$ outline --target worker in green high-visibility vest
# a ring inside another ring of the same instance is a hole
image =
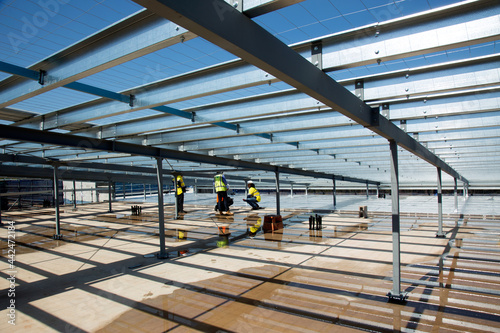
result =
[[[221,172],[214,176],[214,184],[215,190],[217,194],[217,208],[220,213],[224,215],[233,215],[233,213],[229,211],[228,199],[227,192],[229,189],[229,187],[223,172]]]

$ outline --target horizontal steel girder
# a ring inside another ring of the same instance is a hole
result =
[[[51,160],[30,156],[26,156],[7,154],[0,154],[0,162],[18,163],[34,165],[58,165],[58,175],[65,179],[100,181],[107,180],[125,182],[140,182],[145,179],[150,183],[156,183],[155,176],[157,172],[156,167],[143,167],[104,163],[66,162]],[[48,168],[28,168],[24,166],[16,165],[15,166],[3,164],[0,170],[0,176],[8,176],[27,177],[44,178],[51,178],[52,171],[47,172]],[[204,178],[212,180],[215,172],[222,170],[220,168],[205,172],[193,171],[167,170],[169,169],[164,167],[163,174],[166,179],[171,175],[182,173],[186,179],[195,178]],[[232,175],[229,177],[233,181],[239,180],[244,181],[248,180],[249,176],[243,177]],[[111,171],[103,176],[94,171],[89,171],[92,170],[106,170]],[[262,179],[261,182],[274,184],[274,179]],[[290,181],[282,180],[282,184],[290,184]],[[14,168],[20,168],[17,174]],[[245,173],[249,170],[241,170]],[[225,170],[230,172],[232,169]]]
[[[31,66],[30,69],[47,71],[47,75],[43,86],[35,82],[17,78],[8,78],[0,83],[0,87],[8,87],[0,93],[0,108],[14,104],[45,92],[68,84],[101,71],[173,45],[197,37],[192,33],[181,28],[174,23],[165,21],[147,10],[143,10],[111,25],[107,28]],[[304,0],[266,0],[244,6],[244,13],[250,17],[254,17]]]
[[[8,139],[71,147],[93,149],[98,150],[159,158],[167,158],[194,162],[228,166],[236,168],[245,168],[264,171],[298,175],[308,177],[326,179],[341,179],[347,181],[378,184],[379,183],[363,179],[358,179],[334,175],[304,171],[303,170],[279,167],[263,164],[235,160],[191,153],[146,146],[125,143],[117,141],[90,139],[78,136],[21,128],[5,125],[0,125],[0,137]]]

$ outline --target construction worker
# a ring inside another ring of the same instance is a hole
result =
[[[215,190],[217,194],[217,207],[220,213],[224,215],[234,215],[229,210],[227,191],[230,190],[223,172],[221,172],[214,176],[214,184]]]
[[[186,191],[186,187],[181,174],[179,174],[175,177],[177,184],[177,190],[176,194],[177,206],[177,212],[180,213],[188,213],[183,209],[184,199],[184,194]]]
[[[247,183],[247,185],[249,190],[248,192],[247,199],[243,199],[243,201],[247,202],[252,208],[252,210],[256,210],[260,209],[260,207],[257,203],[261,201],[261,197],[260,194],[257,189],[256,190],[254,183],[250,179]]]

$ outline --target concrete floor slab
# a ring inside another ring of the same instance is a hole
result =
[[[395,331],[500,332],[500,208],[491,206],[498,198],[485,197],[465,202],[459,212],[446,208],[444,225],[445,238],[436,238],[437,218],[431,206],[435,204],[433,197],[407,198],[408,208],[401,217],[401,290],[410,293],[405,304],[390,303],[386,294],[392,287],[392,242],[391,215],[385,199],[339,198],[345,209],[332,213],[326,212],[330,198],[302,198],[294,196],[294,202],[282,201],[284,229],[263,233],[263,217],[274,213],[272,206],[257,212],[243,206],[235,207],[233,217],[216,216],[208,198],[186,204],[187,214],[173,220],[173,205],[166,205],[166,249],[169,259],[157,259],[155,255],[159,250],[158,226],[155,202],[142,202],[143,213],[138,216],[130,215],[130,202],[113,202],[113,213],[107,213],[107,203],[79,206],[77,211],[66,208],[61,213],[63,240],[52,240],[54,215],[48,209],[19,212],[2,212],[4,221],[16,221],[16,261],[12,270],[9,265],[6,224],[0,230],[2,255],[0,284],[2,305],[0,330],[12,332],[161,332],[165,331],[178,332],[314,332]],[[316,209],[323,218],[322,230],[309,230],[309,217]],[[15,300],[15,326],[9,323],[7,304]],[[357,217],[357,206],[369,204],[369,218]],[[313,201],[313,207],[301,210],[296,206]],[[15,276],[14,286],[6,279]],[[9,296],[9,288],[15,289],[15,295]]]

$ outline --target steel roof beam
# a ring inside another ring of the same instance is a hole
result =
[[[142,10],[125,18],[65,49],[29,67],[35,71],[44,70],[47,74],[44,85],[18,78],[8,78],[0,82],[0,87],[8,87],[0,93],[0,108],[16,103],[99,72],[134,59],[184,41],[197,37],[192,33],[181,28],[171,22],[167,22],[146,10]],[[303,1],[304,0],[264,0],[244,5],[244,13],[249,17],[253,17]]]
[[[36,165],[53,165],[55,164],[59,166],[59,175],[66,179],[74,179],[73,176],[83,177],[81,172],[87,172],[95,176],[96,171],[89,171],[88,169],[106,170],[115,172],[107,173],[105,177],[96,177],[96,179],[85,176],[85,180],[102,180],[107,179],[114,180],[119,179],[126,182],[140,182],[139,180],[144,178],[149,174],[156,175],[157,170],[153,167],[141,167],[115,164],[99,163],[67,162],[27,156],[7,154],[0,154],[0,162],[17,163]],[[221,172],[221,168],[215,168],[211,171],[189,171],[169,170],[165,167],[164,172],[164,176],[175,174],[181,172],[187,178],[193,177],[200,178],[207,178],[213,180],[213,174],[216,170]],[[39,174],[38,169],[32,168],[28,169],[24,166],[17,165],[13,167],[20,167],[23,171],[17,175],[21,177],[26,177],[26,170],[30,170],[30,177],[39,177],[43,178],[47,176],[47,172],[42,170]],[[0,176],[12,176],[14,173],[12,169],[12,165],[3,164],[0,170]],[[249,177],[242,177],[231,175],[231,180],[238,180],[245,181]],[[275,184],[273,179],[268,180],[263,179],[262,182],[269,182]],[[291,181],[283,180],[283,184],[289,184]],[[3,173],[4,167],[9,167],[4,175]],[[250,170],[239,170],[239,172],[247,172]],[[230,172],[235,169],[228,169],[224,171]],[[65,169],[65,168],[74,168],[77,170]],[[84,171],[78,169],[87,169]],[[69,175],[65,174],[69,171]],[[122,173],[116,173],[117,171]],[[154,178],[151,182],[154,182]]]
[[[129,183],[131,180],[131,176],[126,174],[120,174],[109,172],[98,172],[69,170],[58,170],[59,178],[63,180],[72,180],[85,181],[122,182]],[[4,177],[29,178],[53,178],[53,168],[39,168],[23,166],[19,166],[3,165],[1,170],[0,175]],[[148,183],[157,184],[157,178],[153,175],[150,176],[146,175],[134,175],[133,177],[134,183]],[[165,177],[170,177],[170,175],[165,175]]]
[[[323,44],[323,69],[328,70],[336,70],[378,63],[406,57],[414,56],[498,40],[500,36],[498,1],[494,0],[473,0],[465,1],[405,17],[378,23],[349,31],[322,37],[311,41],[321,40]]]
[[[213,94],[230,89],[238,89],[243,87],[256,85],[274,81],[274,77],[266,77],[268,74],[259,70],[255,70],[246,66],[247,69],[243,69],[233,63],[228,66],[236,69],[224,74],[226,80],[222,80],[216,87],[210,87],[206,84],[199,86],[196,82],[206,82],[206,80],[217,72],[215,67],[208,70],[202,70],[197,73],[190,73],[183,79],[180,77],[165,80],[163,83],[156,83],[142,87],[137,88],[138,100],[144,99],[140,104],[153,106],[159,103],[171,103],[179,99],[179,96],[185,95],[184,99],[196,96],[200,96],[200,89],[204,90],[208,89],[204,94],[208,94],[211,89]],[[427,26],[422,28],[418,20],[412,17],[389,21],[384,25],[384,29],[392,30],[389,35],[390,39],[384,40],[383,44],[386,49],[397,50],[401,42],[401,38],[405,38],[407,33],[406,29],[410,26],[415,26],[412,28],[426,34]],[[440,9],[418,14],[419,20],[436,20],[440,23],[440,18],[449,16],[458,15],[460,20],[467,20],[480,15],[476,13],[475,16],[469,13],[468,16],[462,17],[463,13],[457,15],[457,12],[464,11],[468,8],[473,6],[469,4],[460,4],[460,6],[454,5],[453,8],[460,8],[453,10],[446,10]],[[477,34],[478,41],[494,35],[494,31],[486,31],[487,29],[480,30],[481,22],[475,21],[468,23],[468,30],[480,31]],[[108,104],[106,108],[97,108],[95,114],[97,115],[114,110],[110,115],[122,112],[127,112],[131,110],[122,105],[117,105],[116,109],[112,104]],[[325,41],[332,40],[336,42],[339,40],[349,40],[353,32],[349,32],[324,38]],[[463,35],[463,39],[454,41],[449,47],[456,47],[466,45],[472,42]],[[411,50],[422,53],[429,52],[429,49],[424,47],[419,50],[419,45],[413,45]],[[445,48],[444,42],[433,39],[432,42],[437,43],[432,47],[439,48]],[[332,51],[330,56],[327,50],[324,50],[324,57],[341,57],[340,55],[335,55],[336,51]],[[172,86],[168,84],[170,80],[174,80],[177,86],[183,89],[177,90],[172,90]],[[366,36],[366,28],[356,29],[356,33]],[[475,8],[485,6],[484,2],[474,5]],[[227,64],[222,64],[219,70],[226,70]],[[154,98],[158,96],[166,96],[160,101]],[[408,56],[404,54],[399,54],[398,58]],[[167,85],[167,88],[158,89],[162,85]],[[482,9],[481,13],[487,12],[487,9]],[[59,116],[65,112],[60,109]],[[78,121],[88,121],[91,119],[82,119]],[[301,47],[310,43],[301,43]],[[244,73],[237,75],[241,69]],[[94,114],[91,112],[86,112],[87,115]],[[140,91],[147,92],[141,95]],[[451,25],[454,21],[446,23]],[[49,115],[46,120],[50,122]],[[241,83],[238,84],[238,76]],[[490,5],[494,2],[488,1]],[[345,59],[352,59],[348,57]]]
[[[103,151],[123,153],[134,155],[162,158],[169,158],[187,161],[228,166],[236,168],[245,168],[273,172],[277,172],[315,178],[330,179],[336,178],[348,180],[354,182],[365,182],[379,184],[370,180],[358,179],[328,174],[311,172],[297,169],[286,168],[263,164],[202,155],[159,148],[125,143],[117,141],[88,139],[83,137],[72,135],[21,128],[4,125],[0,125],[0,137],[21,141],[25,141],[64,146],[71,147],[84,147]]]

